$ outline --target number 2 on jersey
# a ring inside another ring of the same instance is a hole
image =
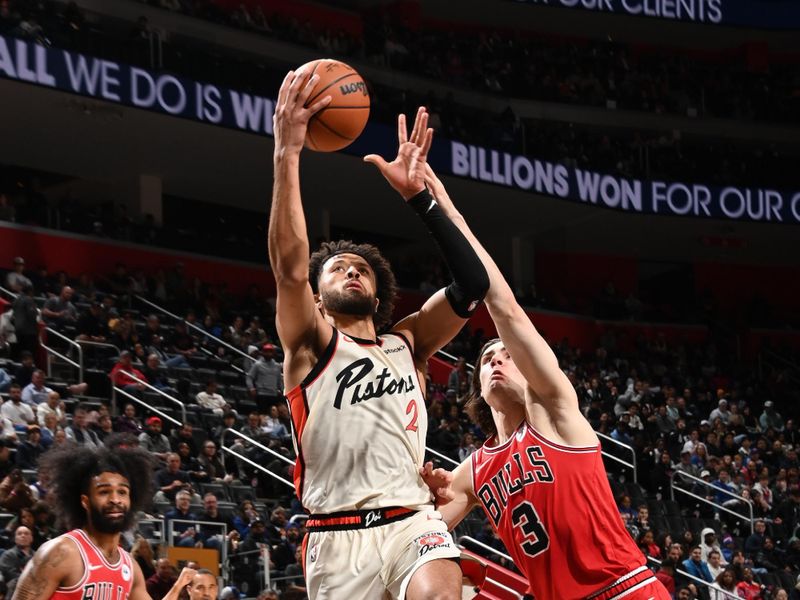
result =
[[[549,537],[543,526],[533,505],[528,501],[524,501],[513,509],[512,516],[512,522],[515,527],[519,527],[525,538],[520,545],[523,551],[529,556],[533,557],[545,551],[549,548]]]
[[[406,426],[405,430],[415,432],[418,430],[417,424],[418,418],[418,410],[417,406],[416,401],[412,399],[408,404],[405,411],[406,415],[413,414],[411,420],[407,426]]]

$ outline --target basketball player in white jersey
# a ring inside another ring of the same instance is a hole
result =
[[[487,273],[464,235],[436,208],[424,184],[424,168],[432,137],[426,110],[420,108],[410,138],[403,114],[398,119],[399,156],[391,164],[372,154],[364,160],[376,165],[390,184],[422,218],[440,247],[455,280],[446,289],[435,293],[420,310],[397,323],[386,335],[376,334],[390,322],[395,284],[390,267],[374,246],[349,242],[327,243],[309,259],[309,246],[300,192],[299,161],[309,119],[329,103],[329,96],[304,107],[317,78],[302,72],[289,72],[280,90],[275,115],[274,185],[269,227],[269,255],[277,286],[276,324],[285,354],[284,374],[298,456],[294,474],[296,492],[310,514],[304,556],[308,594],[314,600],[362,600],[393,598],[436,600],[461,598],[461,573],[454,560],[460,553],[432,505],[430,492],[417,471],[423,462],[427,422],[423,377],[428,358],[456,335],[488,289]]]

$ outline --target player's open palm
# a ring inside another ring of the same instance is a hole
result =
[[[407,201],[425,188],[425,166],[427,162],[427,157],[432,141],[433,130],[427,127],[429,115],[424,107],[419,107],[412,132],[408,135],[405,114],[398,115],[398,140],[399,144],[397,157],[393,161],[389,162],[377,155],[371,154],[364,157],[364,161],[375,165],[393,188]]]

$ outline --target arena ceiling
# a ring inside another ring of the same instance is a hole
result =
[[[161,176],[165,193],[226,205],[267,212],[272,178],[272,139],[110,104],[0,79],[0,132],[0,163],[50,171],[86,180],[132,203],[140,174]],[[513,235],[527,239],[532,247],[551,250],[624,255],[664,261],[713,260],[741,263],[797,263],[798,226],[724,222],[685,218],[647,217],[580,205],[450,177],[445,182],[465,215],[502,262],[509,259]],[[328,217],[332,225],[353,230],[374,231],[415,241],[422,235],[421,226],[373,168],[348,155],[304,153],[302,161],[303,193],[310,226],[318,230]]]

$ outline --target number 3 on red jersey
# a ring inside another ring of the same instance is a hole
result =
[[[529,556],[533,557],[545,551],[549,548],[549,537],[543,526],[533,505],[528,501],[524,501],[513,509],[512,516],[513,525],[520,528],[524,538],[520,545],[521,549]]]

